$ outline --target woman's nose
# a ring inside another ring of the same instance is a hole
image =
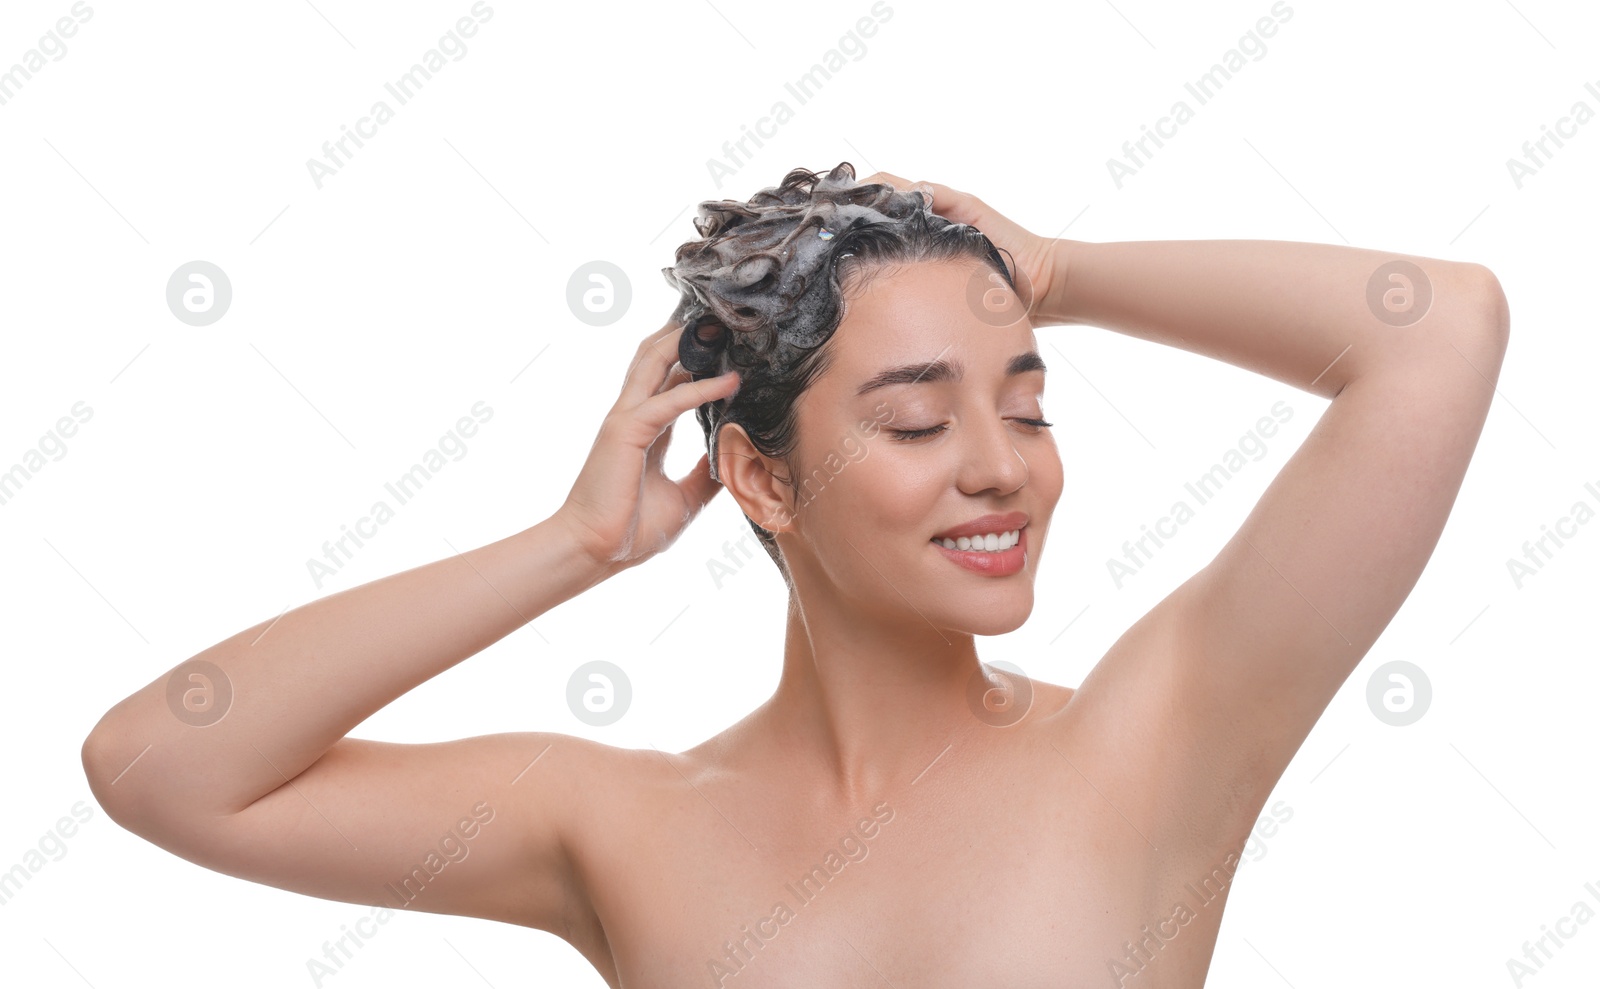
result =
[[[1004,494],[1017,490],[1028,482],[1029,470],[1007,422],[996,418],[986,428],[968,429],[961,451],[960,486],[964,492],[973,494],[992,489]]]

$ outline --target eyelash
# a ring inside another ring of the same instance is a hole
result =
[[[944,431],[946,427],[942,425],[916,430],[888,430],[894,436],[897,441],[905,441],[933,435]],[[1038,428],[1048,428],[1054,424],[1040,419],[1019,418],[1015,421]]]

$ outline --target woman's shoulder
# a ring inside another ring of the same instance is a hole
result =
[[[531,772],[541,766],[573,783],[581,785],[587,798],[599,798],[609,794],[634,799],[662,785],[682,787],[686,779],[692,783],[697,775],[717,772],[720,759],[730,748],[721,734],[682,752],[670,752],[648,743],[642,747],[616,745],[589,738],[552,732],[529,732],[521,734],[534,744],[528,749],[537,753],[527,771]]]
[[[1077,693],[1078,688],[1030,679],[1034,692],[1032,714],[1042,719],[1053,717],[1064,710]]]
[[[979,673],[975,673],[968,691],[968,705],[979,720],[991,725],[1003,727],[1028,721],[1036,724],[1047,722],[1065,709],[1077,692],[1077,688],[1057,684],[1029,676],[1010,664],[985,664]]]

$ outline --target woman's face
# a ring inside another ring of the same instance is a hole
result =
[[[1005,327],[974,309],[984,289],[1011,292],[981,261],[904,264],[882,270],[848,297],[845,316],[831,342],[834,362],[798,399],[793,532],[801,544],[779,537],[798,582],[812,571],[851,604],[883,613],[904,612],[907,620],[974,634],[994,635],[1019,627],[1031,611],[1035,575],[1049,520],[1063,488],[1062,464],[1050,430],[1026,422],[1047,419],[1042,403],[1045,379],[1031,324],[1025,317]],[[941,549],[931,538],[986,515],[1025,514],[1018,551],[983,556]]]

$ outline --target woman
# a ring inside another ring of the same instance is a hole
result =
[[[668,277],[683,295],[673,320],[645,340],[561,510],[503,540],[312,602],[215,645],[112,708],[84,743],[92,791],[115,821],[178,855],[221,872],[328,899],[488,918],[550,931],[572,943],[613,986],[1200,986],[1239,854],[1270,792],[1314,722],[1405,599],[1439,538],[1489,408],[1508,335],[1507,304],[1494,276],[1482,266],[1322,245],[1249,241],[1093,243],[1040,239],[963,192],[880,174],[860,184],[844,163],[822,176],[800,169],[747,202],[707,203]],[[981,666],[974,637],[1011,632],[1030,616],[1040,552],[1066,477],[1041,404],[1045,373],[1034,326],[1092,324],[1232,362],[1333,401],[1219,555],[1128,629],[1075,690]],[[791,589],[781,679],[772,698],[740,722],[683,754],[617,748],[543,731],[408,746],[345,737],[373,712],[560,603],[665,550],[723,486],[751,521]],[[680,481],[661,471],[674,420],[693,408],[707,431],[709,453]],[[225,717],[191,717],[219,688],[232,691]]]

